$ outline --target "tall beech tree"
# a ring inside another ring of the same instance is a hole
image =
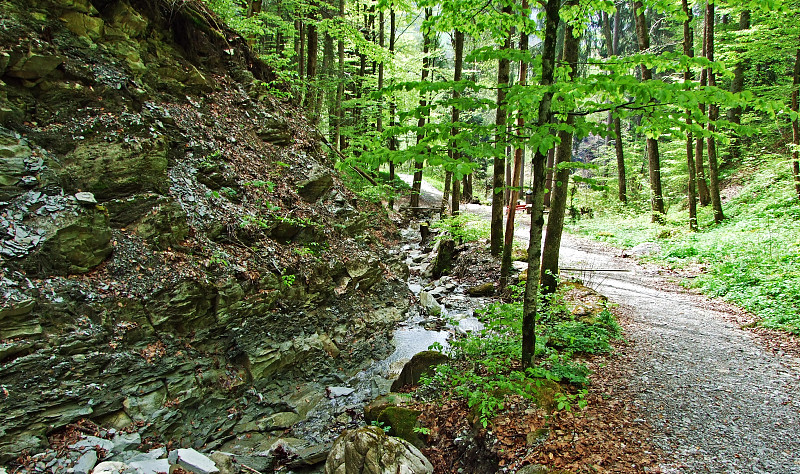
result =
[[[709,120],[708,129],[710,133],[707,139],[707,149],[709,165],[709,188],[715,223],[720,223],[724,218],[720,195],[718,163],[716,149],[716,138],[714,134],[716,130],[715,122],[718,118],[719,114],[719,105],[713,101],[708,104],[708,118]],[[706,5],[705,22],[705,32],[706,56],[710,61],[714,61],[714,39],[715,5],[712,1],[708,1]],[[708,83],[709,87],[716,87],[716,82],[715,73],[710,66],[706,71]]]
[[[798,102],[800,83],[800,46],[798,46],[794,63],[793,78],[793,86],[791,94],[791,109],[795,115],[792,125],[794,149],[792,153],[792,164],[795,183],[795,189],[799,200],[800,198],[800,122]]]
[[[661,179],[661,168],[658,141],[656,137],[648,136],[646,140],[646,148],[648,161],[651,198],[652,222],[663,222],[665,213]],[[640,52],[647,52],[650,48],[650,41],[649,30],[645,14],[644,7],[641,0],[634,0],[633,3],[634,14],[636,23],[636,31],[638,44]],[[642,82],[652,81],[652,72],[648,64],[642,63],[641,68]]]
[[[686,131],[686,150],[688,177],[687,190],[687,196],[689,211],[689,228],[694,231],[698,230],[697,211],[696,178],[696,174],[694,156],[694,144],[693,135],[690,128],[692,123],[692,111],[687,109],[686,114],[687,133]],[[688,57],[694,57],[694,44],[693,32],[691,24],[693,20],[693,12],[687,0],[682,0],[682,9],[685,16],[683,24],[683,52]],[[685,82],[689,83],[693,78],[691,67],[687,67],[683,77]]]
[[[544,243],[540,276],[542,290],[546,295],[555,292],[558,282],[558,265],[565,213],[567,201],[567,192],[570,173],[570,169],[567,165],[571,162],[573,146],[573,127],[576,119],[573,115],[567,114],[558,133],[559,142],[556,148],[555,159],[555,171],[551,201]],[[573,80],[577,73],[580,41],[577,32],[572,24],[568,24],[566,28],[562,61],[569,69],[567,76],[568,81]],[[577,4],[577,1],[570,1],[566,5]]]
[[[491,189],[492,201],[490,247],[491,254],[498,257],[501,253],[503,246],[503,219],[506,164],[505,156],[507,143],[506,134],[508,115],[506,100],[507,89],[510,81],[510,60],[506,54],[500,56],[498,63],[497,86],[497,104],[495,124],[495,152],[493,166],[492,191]],[[513,9],[513,4],[509,0],[505,0],[502,12],[504,17],[510,17]],[[509,30],[505,35],[502,51],[511,51],[511,34]]]
[[[425,8],[425,21],[422,32],[423,38],[423,59],[421,75],[421,83],[425,83],[430,73],[431,59],[429,55],[431,48],[431,31],[429,26],[432,14],[432,8]],[[420,196],[424,162],[428,154],[426,149],[424,152],[420,152],[416,158],[415,162],[410,204],[412,208],[418,208],[420,204],[419,197]],[[427,92],[421,92],[419,103],[420,107],[420,115],[418,120],[417,145],[421,145],[425,136],[425,126],[429,113],[427,97]]]
[[[546,89],[539,103],[536,123],[538,140],[534,140],[535,149],[532,160],[532,202],[530,235],[527,260],[529,277],[526,282],[523,300],[522,331],[522,367],[527,368],[533,366],[535,354],[536,338],[536,321],[539,310],[540,285],[536,277],[540,272],[541,245],[544,221],[545,168],[548,150],[552,142],[547,125],[550,124],[553,93],[550,87],[554,81],[556,46],[560,16],[560,0],[547,0],[544,7],[544,37],[541,56],[541,73],[538,84]]]

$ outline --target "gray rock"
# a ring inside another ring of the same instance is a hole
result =
[[[182,468],[197,474],[211,474],[220,472],[213,461],[206,456],[191,448],[172,450],[168,458],[170,465],[176,465]]]
[[[92,471],[92,474],[120,474],[129,469],[129,466],[125,463],[113,461],[105,461],[107,462],[102,462],[96,465]]]
[[[88,436],[83,439],[69,446],[72,450],[84,451],[98,447],[110,453],[113,450],[114,444],[109,440],[93,436]]]
[[[442,314],[442,307],[431,293],[426,291],[421,291],[419,295],[420,304],[432,315],[438,315]]]
[[[347,387],[327,387],[327,391],[328,397],[332,399],[335,398],[344,397],[349,395],[356,391],[355,389]]]
[[[89,474],[98,462],[98,458],[95,450],[89,450],[79,458],[73,469],[74,474]]]
[[[151,459],[153,460],[137,461],[133,461],[129,463],[130,468],[135,469],[138,474],[160,474],[169,472],[170,466],[168,459]]]
[[[367,474],[400,473],[407,474],[433,474],[433,466],[416,447],[406,441],[386,435],[381,428],[370,426],[352,430],[346,431],[336,440],[326,461],[324,474],[344,474],[352,472]]]
[[[297,183],[298,189],[297,191],[301,198],[307,202],[315,202],[330,189],[333,183],[333,179],[330,170],[321,166],[314,166],[308,173],[308,178]]]
[[[78,203],[89,206],[92,206],[98,204],[98,202],[95,197],[93,193],[89,192],[77,192],[74,196]]]
[[[113,446],[112,450],[115,454],[134,449],[141,444],[141,436],[137,433],[117,433],[112,440]]]

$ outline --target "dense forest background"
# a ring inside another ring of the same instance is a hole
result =
[[[536,211],[541,201],[550,210],[541,269],[546,288],[549,271],[556,270],[561,227],[583,215],[598,216],[573,228],[628,247],[659,238],[663,246],[655,257],[680,266],[697,265],[711,273],[696,280],[711,294],[726,295],[762,316],[768,325],[798,331],[798,309],[791,298],[800,292],[797,274],[798,242],[793,238],[800,194],[798,162],[797,88],[800,59],[800,5],[796,2],[615,2],[611,1],[521,2],[246,1],[208,0],[208,5],[247,39],[263,60],[278,71],[282,84],[273,91],[302,106],[331,147],[331,155],[364,196],[393,203],[393,193],[403,186],[396,172],[414,173],[412,208],[423,176],[444,190],[446,210],[457,215],[460,203],[476,200],[492,203],[491,251],[497,256],[511,245],[503,236],[503,203],[518,199],[521,190],[534,205],[533,223],[543,219]],[[770,237],[769,253],[762,253],[765,229]]]

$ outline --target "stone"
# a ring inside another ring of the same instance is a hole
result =
[[[355,392],[355,389],[348,387],[335,387],[331,386],[326,389],[328,397],[332,399],[334,398],[345,397]]]
[[[322,444],[320,445],[314,445],[295,450],[293,454],[297,457],[293,460],[286,466],[292,469],[306,469],[326,461],[331,449],[331,444]]]
[[[313,165],[307,174],[307,178],[297,183],[297,191],[301,198],[307,202],[315,202],[331,188],[333,183],[332,174],[330,170],[318,165]]]
[[[168,458],[170,465],[176,465],[195,474],[206,474],[219,473],[219,470],[211,459],[195,450],[191,448],[182,448],[170,451]]]
[[[86,436],[86,437],[71,445],[70,446],[71,449],[81,451],[94,450],[97,446],[107,452],[112,452],[114,446],[112,442],[106,439],[93,436]]]
[[[42,222],[44,232],[43,241],[36,249],[27,256],[23,266],[32,275],[44,276],[86,273],[104,261],[112,252],[110,227],[108,217],[105,213],[97,209],[87,209],[76,214],[62,213],[53,220]]]
[[[413,356],[411,360],[405,365],[398,379],[393,382],[391,389],[394,393],[405,387],[418,384],[422,375],[430,375],[434,373],[434,368],[438,365],[446,363],[450,360],[448,356],[437,351],[423,351]]]
[[[7,339],[18,337],[27,337],[42,334],[43,330],[41,325],[36,318],[32,318],[28,315],[32,312],[36,305],[35,300],[28,298],[18,301],[10,300],[5,302],[4,307],[0,308],[0,338]],[[10,353],[14,346],[8,348]]]
[[[280,412],[268,416],[258,423],[259,430],[268,431],[281,430],[291,428],[296,423],[303,419],[302,415],[292,412]]]
[[[406,441],[386,435],[381,428],[371,426],[346,431],[336,440],[326,461],[324,470],[325,474],[348,474],[352,473],[369,474],[395,473],[400,474],[433,474],[433,466],[418,449]]]
[[[98,459],[97,454],[95,450],[89,450],[80,457],[73,467],[74,474],[89,474],[97,463]]]
[[[168,162],[166,145],[162,139],[130,144],[118,143],[93,143],[89,141],[80,143],[73,151],[64,157],[62,169],[56,170],[64,182],[65,188],[92,192],[98,200],[103,201],[150,191],[166,195],[169,187],[167,172]]]
[[[137,38],[143,34],[148,25],[148,21],[134,9],[130,5],[127,1],[118,1],[112,3],[109,22],[115,28],[125,35],[131,38]]]
[[[112,451],[115,453],[120,453],[126,451],[132,450],[139,446],[142,442],[140,434],[135,432],[133,433],[117,433],[112,439],[113,446]]]
[[[64,62],[63,58],[57,55],[43,54],[35,52],[30,52],[5,71],[7,76],[28,80],[36,80],[44,78],[51,73]]]
[[[428,273],[434,278],[438,278],[447,273],[452,269],[454,254],[455,256],[455,241],[452,239],[444,239],[438,242],[436,256],[433,260],[428,268]]]
[[[122,474],[131,467],[122,462],[112,461],[105,461],[97,464],[91,472],[91,474]]]
[[[377,420],[381,425],[390,427],[388,434],[402,439],[411,443],[415,446],[421,449],[427,446],[415,429],[418,425],[418,421],[421,411],[398,406],[387,406],[380,414]]]
[[[63,14],[60,18],[65,24],[68,29],[75,34],[82,37],[87,37],[93,40],[98,40],[103,36],[104,28],[104,21],[100,18],[83,14],[75,11],[71,11]]]
[[[93,206],[99,204],[95,197],[93,193],[87,192],[79,192],[74,195],[77,202],[82,205]]]
[[[476,297],[490,296],[494,294],[495,290],[494,283],[490,282],[485,283],[468,288],[466,292],[469,296]]]
[[[420,305],[427,310],[429,314],[436,316],[441,315],[443,310],[442,306],[438,303],[434,296],[432,296],[429,292],[425,291],[420,291],[419,297]]]
[[[180,205],[173,201],[169,200],[164,202],[145,215],[140,221],[129,226],[129,229],[153,245],[156,249],[163,250],[176,245],[185,240],[189,233],[189,227],[186,214]]]
[[[132,461],[128,463],[129,467],[136,470],[136,474],[159,474],[168,473],[170,470],[170,464],[168,459],[150,459],[152,460]]]

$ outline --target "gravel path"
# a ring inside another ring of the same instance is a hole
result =
[[[562,266],[601,269],[627,269],[631,272],[584,272],[586,282],[618,304],[627,317],[626,335],[634,344],[635,361],[626,390],[654,429],[654,443],[661,448],[667,457],[662,468],[668,473],[800,473],[800,396],[796,393],[800,383],[800,361],[789,356],[778,357],[765,350],[753,334],[742,330],[725,318],[726,305],[688,292],[672,282],[656,268],[646,268],[614,255],[614,250],[567,235],[562,245]]]
[[[618,252],[599,243],[564,235],[560,266],[595,270],[620,269],[628,272],[572,272],[617,304],[624,315],[626,335],[633,344],[634,362],[622,394],[633,401],[654,430],[654,442],[663,452],[666,458],[661,469],[666,473],[800,473],[800,360],[788,355],[778,356],[766,350],[754,334],[741,329],[725,317],[730,307],[724,303],[691,293],[676,284],[658,268],[640,266],[631,260],[615,256]],[[525,217],[519,217],[515,237],[526,240],[530,230]],[[489,207],[469,205],[466,210],[485,217],[490,215]]]

